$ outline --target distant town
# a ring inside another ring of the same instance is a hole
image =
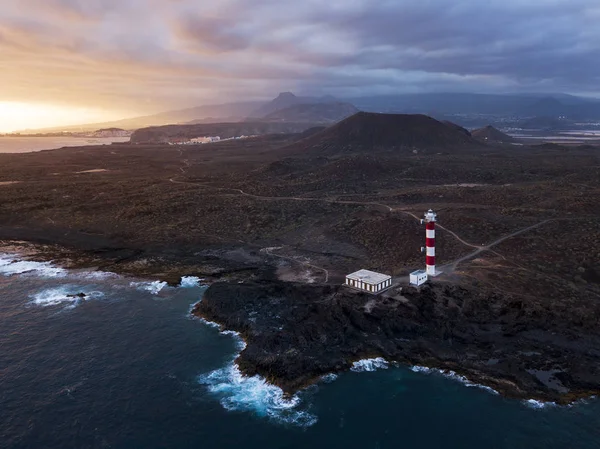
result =
[[[212,143],[223,141],[245,139],[258,136],[254,135],[249,135],[251,136],[242,135],[242,136],[223,138],[223,139],[219,136],[210,136],[198,137],[189,139],[185,138],[172,138],[166,142],[170,145],[194,145]]]
[[[29,133],[25,132],[0,134],[0,136],[7,137],[68,137],[91,138],[102,138],[125,137],[130,137],[133,131],[119,128],[106,128],[94,131],[80,132],[73,132],[67,131],[43,133]]]
[[[108,128],[90,132],[66,132],[40,133],[31,134],[23,133],[18,133],[0,134],[0,137],[67,137],[90,138],[114,138],[131,137],[133,131],[126,130],[118,128]],[[170,145],[195,145],[212,143],[224,141],[245,139],[255,137],[258,135],[242,135],[233,137],[223,138],[219,136],[201,136],[193,138],[178,138],[172,137],[164,143]]]

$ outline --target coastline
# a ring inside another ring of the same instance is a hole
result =
[[[0,154],[16,154],[33,153],[43,151],[57,150],[62,148],[77,147],[84,147],[88,146],[129,144],[129,137],[69,137],[37,136],[0,136]]]
[[[363,332],[361,320],[365,315],[380,320],[391,310],[375,310],[368,314],[364,310],[365,295],[346,292],[341,288],[328,285],[302,285],[277,281],[268,266],[262,269],[263,276],[256,276],[256,271],[252,271],[252,280],[248,280],[248,271],[243,271],[246,281],[234,276],[224,282],[221,272],[212,277],[181,264],[170,272],[161,264],[138,267],[137,273],[132,272],[127,257],[119,259],[124,264],[121,271],[118,261],[108,265],[100,263],[97,254],[90,254],[77,250],[20,242],[2,241],[0,252],[13,254],[16,259],[46,262],[53,261],[68,269],[105,270],[109,265],[112,272],[122,276],[134,276],[152,280],[162,286],[181,286],[185,279],[202,281],[207,287],[203,299],[190,306],[190,316],[205,320],[208,324],[218,326],[221,332],[234,334],[244,343],[234,360],[241,374],[250,378],[258,375],[271,385],[281,388],[285,398],[292,398],[297,393],[329,376],[350,370],[355,363],[369,359],[382,358],[389,363],[397,363],[427,373],[435,372],[459,381],[466,385],[495,391],[504,397],[531,402],[532,406],[543,404],[567,405],[599,395],[600,389],[572,389],[565,394],[542,388],[536,383],[523,383],[523,379],[510,372],[497,376],[470,361],[461,364],[449,354],[452,349],[444,345],[444,340],[431,335],[424,339],[423,323],[409,323],[416,316],[395,316],[402,328],[398,335],[384,338],[398,340],[402,344],[394,348],[382,339],[371,338],[368,347],[354,341],[346,347],[337,348],[341,353],[333,353],[327,343],[309,347],[310,357],[320,358],[317,364],[304,371],[297,371],[297,366],[286,367],[284,358],[278,358],[276,348],[268,347],[277,337],[289,338],[282,328],[295,322],[287,317],[277,325],[276,333],[270,330],[274,322],[251,325],[252,321],[247,320],[249,314],[260,315],[265,309],[252,309],[257,304],[251,301],[245,311],[248,315],[226,315],[227,309],[214,309],[214,296],[220,299],[234,292],[243,300],[246,289],[264,290],[283,288],[279,293],[289,292],[292,297],[302,297],[321,292],[320,300],[297,303],[304,314],[318,303],[325,304],[329,295],[337,296],[337,304],[347,301],[350,306],[343,314],[355,315],[351,325]],[[306,361],[303,351],[297,352],[297,340],[291,339],[292,359]],[[326,321],[320,335],[332,337],[337,330],[329,329],[330,321]],[[291,333],[294,337],[311,338],[311,333],[320,329],[309,327],[310,332]],[[257,352],[266,348],[272,352],[266,354],[266,359],[272,358],[271,364],[265,362],[264,356],[257,356]],[[494,350],[482,350],[478,358],[494,357]],[[468,342],[459,342],[460,350],[475,350]],[[340,319],[335,310],[328,318]],[[428,299],[418,295],[412,298],[420,301]],[[266,340],[261,340],[265,333],[270,334]],[[99,258],[106,260],[106,254]]]
[[[409,368],[421,367],[423,371],[436,372],[459,381],[467,386],[476,386],[512,399],[542,403],[566,405],[598,395],[600,389],[581,386],[572,387],[566,392],[559,392],[543,385],[527,372],[519,372],[514,369],[499,370],[491,365],[487,366],[472,360],[461,363],[439,339],[432,337],[427,341],[417,336],[412,342],[403,338],[405,347],[385,348],[383,340],[374,342],[369,350],[357,343],[354,347],[351,343],[345,348],[338,348],[342,356],[328,348],[323,347],[322,354],[312,348],[305,354],[294,347],[288,349],[295,360],[290,362],[291,366],[285,367],[286,357],[274,350],[265,349],[275,341],[289,337],[282,333],[271,338],[264,338],[263,334],[269,332],[263,327],[252,327],[238,315],[230,316],[219,316],[206,300],[214,290],[223,287],[223,283],[214,283],[205,293],[204,300],[196,304],[192,311],[195,316],[219,324],[222,329],[230,329],[239,333],[246,342],[247,348],[241,352],[236,360],[242,372],[248,375],[260,374],[290,395],[320,381],[325,376],[350,370],[354,363],[370,359],[383,358],[388,362],[401,364]],[[553,363],[553,357],[556,357],[556,348],[550,348],[539,355],[543,363]],[[311,363],[315,359],[320,359],[304,371],[296,372],[293,364]],[[455,352],[478,350],[467,342],[461,344],[460,350]],[[480,359],[488,360],[495,352],[483,350],[479,355]],[[310,338],[309,334],[300,332],[298,336],[300,340]],[[507,346],[507,352],[516,350]],[[382,346],[382,350],[375,349],[378,345]],[[336,295],[344,295],[337,290]]]
[[[526,394],[522,396],[512,394],[510,390],[505,389],[501,391],[496,390],[487,384],[481,378],[479,383],[469,378],[467,374],[460,374],[460,367],[457,371],[437,366],[431,366],[411,365],[401,361],[387,360],[381,357],[373,357],[349,361],[349,367],[345,369],[334,371],[308,379],[296,389],[291,391],[284,390],[285,385],[277,384],[277,378],[265,379],[271,384],[281,389],[285,398],[293,398],[296,394],[309,388],[314,385],[322,383],[329,383],[336,380],[338,375],[345,372],[371,372],[381,369],[388,369],[390,365],[397,367],[401,366],[414,372],[426,375],[436,374],[459,383],[466,387],[478,388],[490,394],[499,395],[505,398],[517,400],[534,409],[543,409],[549,407],[571,407],[590,400],[595,400],[598,396],[599,392],[582,393],[578,395],[569,395],[557,401],[550,401],[546,396],[531,397]],[[249,345],[243,335],[237,331],[228,330],[221,324],[202,317],[195,309],[202,300],[190,305],[190,316],[208,326],[219,329],[221,335],[233,335],[239,342],[239,352],[235,355],[233,362],[244,376],[244,373],[237,362],[239,358]],[[502,383],[502,379],[494,379],[486,378],[493,383]]]

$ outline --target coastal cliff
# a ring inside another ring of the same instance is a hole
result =
[[[379,357],[409,365],[419,365],[453,371],[465,376],[469,381],[490,387],[508,397],[567,403],[580,398],[600,393],[600,339],[573,335],[568,339],[557,334],[565,324],[554,320],[551,308],[534,313],[514,298],[485,291],[477,292],[460,286],[439,284],[425,286],[421,289],[404,288],[400,297],[377,297],[353,291],[342,286],[322,286],[269,281],[243,284],[217,283],[212,285],[192,312],[196,316],[220,323],[226,328],[240,332],[248,345],[236,360],[240,368],[247,375],[259,374],[289,393],[311,384],[324,375],[349,369],[356,360]]]

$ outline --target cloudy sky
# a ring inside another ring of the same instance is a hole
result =
[[[492,92],[555,91],[600,95],[600,2],[594,0],[180,0],[0,0],[0,122],[9,120],[10,111],[23,114],[43,113],[61,120],[123,117],[212,102],[273,97],[280,91],[347,96],[399,92],[446,91]]]

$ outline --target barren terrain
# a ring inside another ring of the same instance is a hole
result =
[[[456,128],[416,119],[417,135],[397,124],[379,123],[378,134],[348,131],[367,128],[342,123],[310,137],[294,134],[269,136],[197,146],[131,145],[73,148],[25,154],[0,154],[0,237],[7,246],[22,241],[35,244],[36,257],[57,259],[67,266],[92,266],[138,276],[159,277],[175,284],[181,275],[196,275],[216,282],[194,312],[242,332],[250,344],[238,361],[246,373],[259,373],[291,392],[327,372],[345,369],[353,359],[380,355],[405,362],[453,369],[512,396],[565,401],[600,392],[600,210],[600,149],[593,147],[482,146]],[[438,212],[437,260],[445,274],[419,292],[406,286],[405,275],[423,265],[424,228],[417,221],[429,207]],[[345,274],[363,267],[394,274],[397,286],[366,310],[364,306],[371,298],[339,288]],[[544,383],[538,372],[556,371],[559,384]],[[282,312],[268,320],[267,311]],[[248,320],[261,313],[265,320]]]

